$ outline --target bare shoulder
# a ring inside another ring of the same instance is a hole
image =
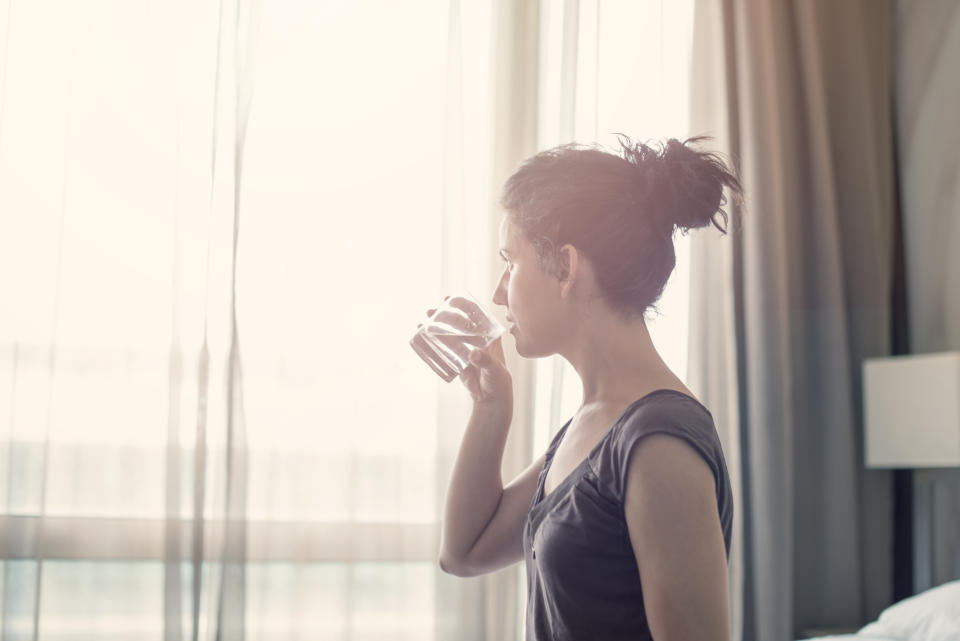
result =
[[[627,465],[626,487],[628,500],[631,491],[644,493],[656,491],[664,491],[670,488],[708,492],[715,502],[715,482],[712,470],[702,456],[686,440],[670,434],[657,432],[646,436],[640,440],[631,452]]]

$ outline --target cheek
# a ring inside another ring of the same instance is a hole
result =
[[[544,314],[549,306],[548,302],[545,297],[545,283],[537,279],[535,274],[526,273],[516,267],[510,277],[508,285],[509,299],[514,317],[520,322],[531,328],[541,322]]]
[[[522,271],[516,269],[507,276],[507,284],[508,298],[511,308],[514,312],[514,317],[518,314],[523,314],[525,309],[529,307],[531,302],[530,299],[531,294],[529,286],[525,283]]]

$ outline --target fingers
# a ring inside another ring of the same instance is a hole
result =
[[[445,318],[449,318],[445,312],[452,312],[454,316],[462,316],[474,323],[478,323],[484,316],[483,310],[473,300],[460,296],[452,297],[448,295],[444,297],[443,301],[445,309],[440,313]],[[438,308],[429,308],[426,313],[428,317],[432,317],[436,312]]]
[[[443,300],[447,301],[449,306],[458,308],[464,311],[469,316],[473,316],[476,311],[480,311],[480,308],[472,301],[466,298],[459,297],[450,298],[449,296]]]
[[[479,370],[475,365],[469,364],[460,372],[460,379],[472,393],[476,392],[478,388]]]
[[[431,308],[426,311],[426,315],[429,317],[433,315],[436,311],[436,308]],[[450,297],[449,295],[444,297],[443,301],[447,301]]]
[[[490,355],[502,364],[505,364],[505,357],[503,349],[501,336],[492,341],[488,348]]]
[[[458,339],[462,339],[473,344],[478,344],[477,339],[478,329],[476,325],[459,310],[441,309],[429,319],[430,330],[433,335],[439,337],[446,335],[456,335]]]

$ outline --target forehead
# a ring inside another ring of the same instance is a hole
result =
[[[516,230],[514,226],[510,221],[509,216],[504,216],[501,222],[499,230],[499,236],[500,246],[509,250],[512,249],[516,249],[515,236]]]

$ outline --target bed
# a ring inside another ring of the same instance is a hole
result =
[[[876,621],[871,622],[854,634],[809,637],[800,641],[808,641],[812,639],[819,641],[960,641],[960,579],[940,585],[891,605],[882,612]]]

